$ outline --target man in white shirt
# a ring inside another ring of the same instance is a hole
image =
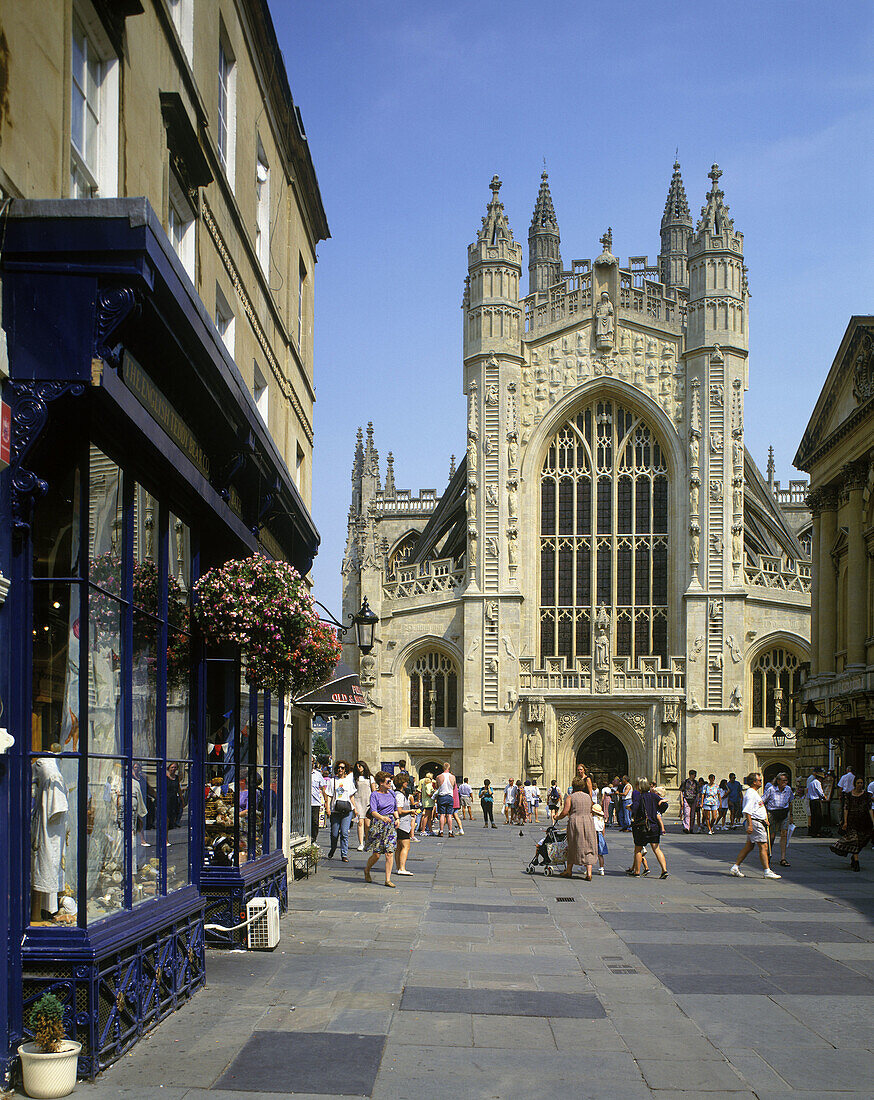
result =
[[[838,787],[840,791],[840,816],[839,821],[843,822],[843,812],[847,796],[852,792],[855,780],[855,776],[852,768],[848,765],[845,773],[841,777],[838,782]]]
[[[317,760],[313,757],[312,762],[311,785],[311,840],[315,842],[319,832],[320,824],[320,812],[323,808],[328,815],[329,811],[327,796],[327,781],[323,775]]]
[[[811,837],[820,837],[822,832],[823,814],[823,805],[824,793],[821,781],[823,773],[821,769],[817,769],[808,777],[807,786],[807,794],[810,811],[810,826],[808,834]]]
[[[745,877],[739,866],[756,846],[759,850],[759,856],[763,869],[763,878],[780,880],[781,876],[772,871],[769,866],[767,812],[760,792],[762,785],[762,773],[751,773],[746,780],[748,785],[744,791],[742,812],[747,822],[747,837],[745,845],[730,870],[732,877]]]
[[[511,810],[515,796],[515,782],[513,778],[509,778],[504,788],[503,803],[503,811],[505,818],[505,824],[510,824],[510,816]]]

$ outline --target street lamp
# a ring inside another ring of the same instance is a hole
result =
[[[314,600],[314,604],[320,608],[327,614],[328,618],[319,620],[335,626],[342,638],[354,626],[357,646],[362,654],[368,654],[373,649],[375,628],[379,620],[378,616],[370,609],[366,595],[358,612],[350,617],[349,623],[345,625],[337,620],[323,604]]]
[[[820,722],[821,716],[813,700],[809,700],[803,709],[801,715],[801,721],[802,727],[806,732],[815,731],[818,727]]]
[[[786,733],[781,726],[778,725],[773,732],[773,740],[776,747],[781,748],[785,746],[787,738]]]

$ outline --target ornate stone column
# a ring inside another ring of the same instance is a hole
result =
[[[817,563],[818,573],[819,614],[818,676],[835,676],[836,624],[836,580],[832,554],[836,533],[837,495],[835,489],[823,489],[819,491],[820,519],[819,559]]]
[[[866,600],[863,595],[866,590],[867,565],[863,529],[863,492],[868,476],[868,463],[862,460],[847,464],[843,469],[844,486],[848,494],[847,523],[848,540],[847,583],[847,648],[846,667],[864,668],[866,663],[866,648],[865,641],[867,610]]]

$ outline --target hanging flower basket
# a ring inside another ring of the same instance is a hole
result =
[[[320,622],[311,597],[299,573],[288,563],[254,555],[246,559],[230,561],[206,573],[194,587],[197,598],[195,614],[208,641],[216,645],[231,644],[239,647],[246,666],[246,679],[253,686],[270,692],[296,695],[311,689],[329,678],[340,657],[341,647],[334,629]]]

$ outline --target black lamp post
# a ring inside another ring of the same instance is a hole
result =
[[[778,725],[773,732],[773,740],[776,747],[780,748],[784,747],[787,739],[787,735],[781,726]]]

